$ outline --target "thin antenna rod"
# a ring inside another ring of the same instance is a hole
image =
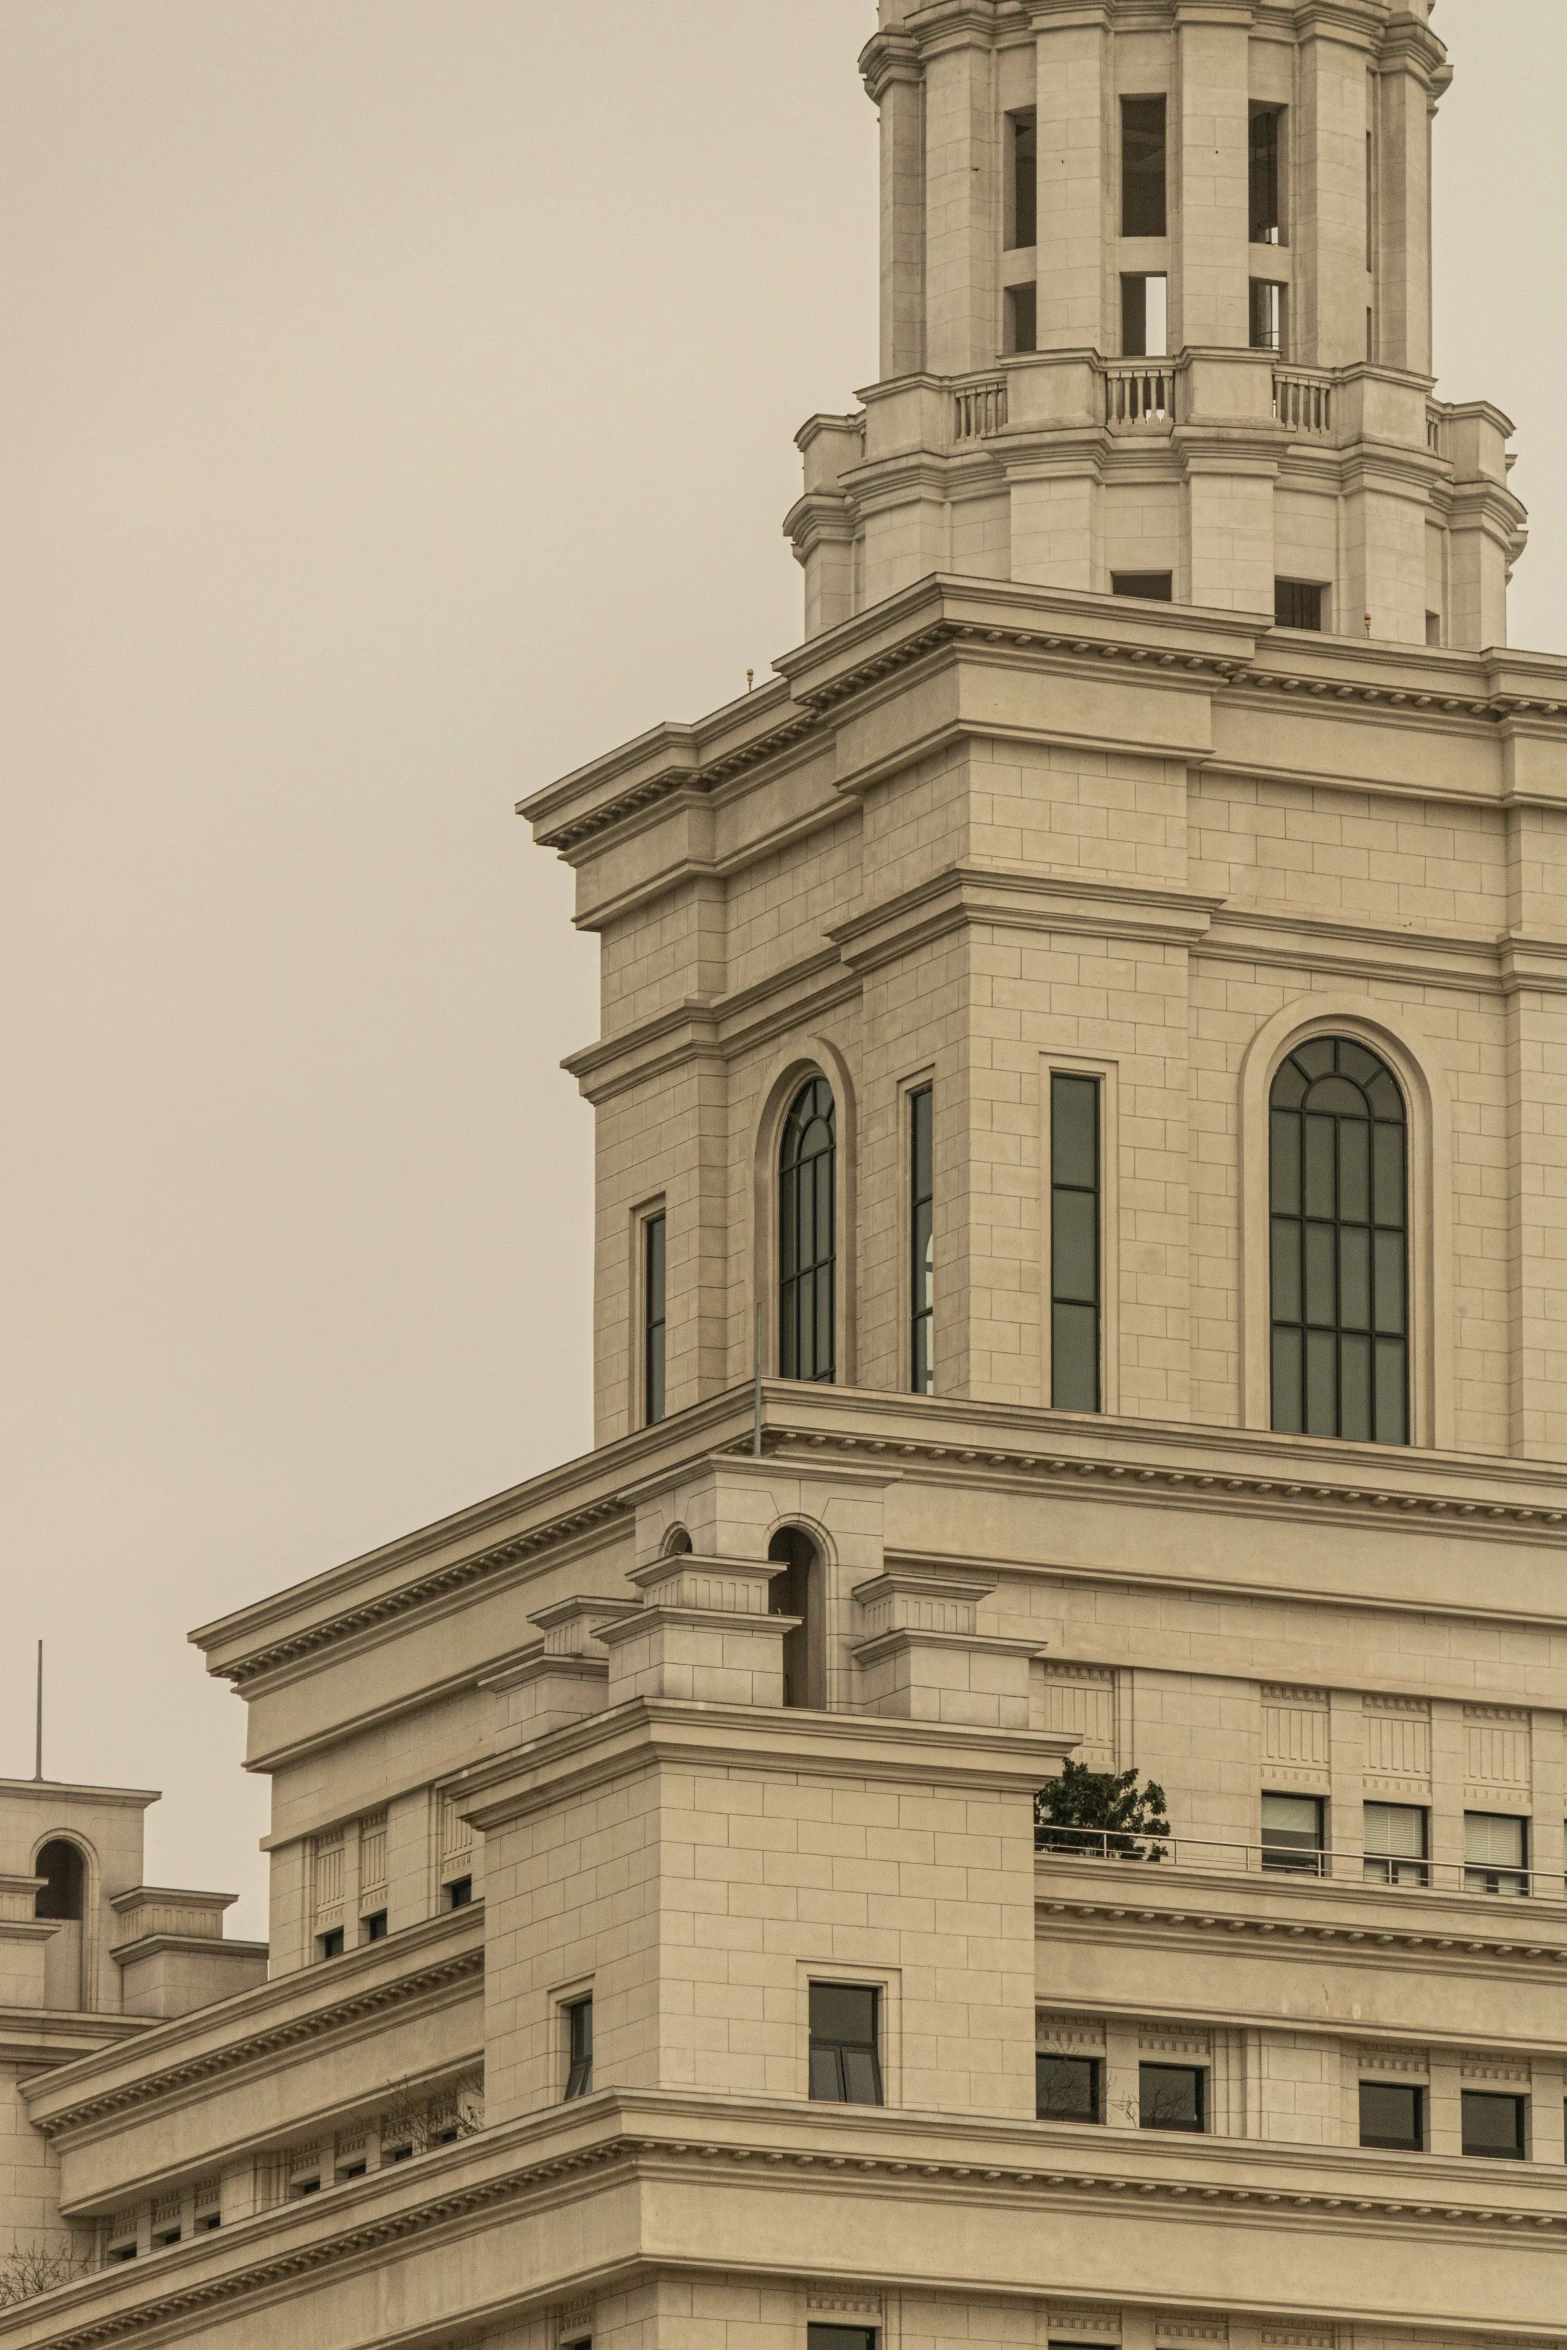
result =
[[[41,1782],[43,1778],[43,1701],[44,1679],[44,1643],[41,1637],[37,1643],[35,1726],[35,1781]]]
[[[753,1410],[753,1432],[752,1451],[754,1458],[762,1456],[762,1306],[759,1299],[755,1307]]]

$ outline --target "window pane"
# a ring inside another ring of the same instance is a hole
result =
[[[1373,1437],[1372,1391],[1372,1351],[1370,1338],[1351,1333],[1340,1339],[1339,1435],[1350,1441],[1371,1442]]]
[[[1467,1862],[1488,1863],[1517,1868],[1526,1866],[1526,1821],[1521,1817],[1473,1812],[1465,1812],[1465,1858]]]
[[[1336,1358],[1337,1343],[1331,1331],[1311,1330],[1306,1335],[1306,1433],[1330,1436],[1337,1434]]]
[[[1370,1124],[1359,1116],[1341,1120],[1338,1129],[1339,1164],[1339,1213],[1345,1219],[1365,1223],[1370,1221]]]
[[[1522,2159],[1524,2155],[1524,2098],[1517,2096],[1464,2090],[1462,2094],[1462,2149],[1464,2154],[1503,2159]]]
[[[1336,1067],[1336,1039],[1317,1037],[1295,1049],[1291,1057],[1307,1078],[1313,1080],[1332,1073]]]
[[[1271,1118],[1271,1205],[1275,1210],[1298,1215],[1301,1211],[1301,1130],[1299,1118],[1290,1111],[1274,1109]]]
[[[1095,1412],[1099,1409],[1098,1386],[1098,1317],[1095,1307],[1059,1303],[1052,1308],[1052,1405],[1057,1409]]]
[[[1378,1230],[1375,1236],[1376,1327],[1381,1332],[1402,1335],[1405,1329],[1405,1242],[1402,1232]]]
[[[917,1199],[929,1199],[933,1189],[933,1091],[927,1086],[915,1092],[910,1098],[913,1193]]]
[[[1052,1287],[1057,1300],[1093,1304],[1097,1297],[1097,1201],[1094,1193],[1057,1189],[1053,1196],[1052,1247]]]
[[[1122,235],[1164,237],[1166,230],[1165,98],[1124,98],[1121,104],[1122,134]]]
[[[1293,1219],[1275,1216],[1272,1223],[1272,1279],[1273,1313],[1275,1321],[1297,1322],[1302,1318],[1302,1289],[1300,1273],[1301,1245],[1301,1228]]]
[[[1367,1226],[1350,1224],[1339,1227],[1339,1319],[1346,1329],[1368,1330],[1371,1322],[1371,1235]],[[1379,1241],[1385,1237],[1398,1241],[1399,1236],[1378,1236]]]
[[[1331,1327],[1336,1319],[1335,1240],[1334,1227],[1329,1223],[1309,1223],[1304,1229],[1306,1319],[1313,1324]]]
[[[1418,1806],[1367,1803],[1364,1807],[1364,1849],[1368,1853],[1423,1859],[1426,1855],[1426,1811]]]
[[[1098,1181],[1098,1080],[1054,1073],[1051,1083],[1051,1144],[1053,1184],[1095,1189]]]
[[[810,2323],[807,2328],[807,2350],[877,2350],[878,2334],[875,2328]]]
[[[1376,1222],[1402,1228],[1404,1221],[1404,1134],[1401,1127],[1379,1121],[1373,1130],[1374,1197]]]
[[[1199,2068],[1144,2064],[1140,2068],[1139,2118],[1141,2127],[1193,2131],[1203,2130],[1203,2071]]]
[[[819,2101],[843,2101],[839,2078],[837,2051],[835,2047],[812,2045],[810,2052],[810,2098]]]
[[[1423,2146],[1423,2093],[1420,2088],[1377,2082],[1362,2082],[1359,2087],[1360,2145],[1418,2152]]]
[[[1334,1180],[1335,1138],[1334,1122],[1330,1117],[1308,1114],[1304,1117],[1304,1189],[1306,1214],[1316,1217],[1332,1217],[1336,1211],[1335,1184]]]
[[[1277,1110],[1298,1109],[1302,1104],[1306,1089],[1306,1079],[1297,1065],[1297,1056],[1292,1056],[1281,1065],[1274,1078],[1270,1097],[1273,1108]]]
[[[870,2046],[875,2045],[877,1992],[874,1987],[813,1982],[809,1988],[809,2017],[811,2038]]]
[[[1280,237],[1279,178],[1279,111],[1270,109],[1252,114],[1250,122],[1249,161],[1249,241],[1253,243],[1276,243]]]
[[[666,1224],[663,1215],[649,1218],[645,1226],[644,1331],[644,1401],[646,1422],[656,1424],[665,1417],[665,1244]]]
[[[1381,1443],[1402,1444],[1407,1442],[1407,1370],[1405,1345],[1401,1340],[1377,1339],[1375,1348],[1376,1400],[1375,1440]]]
[[[881,2101],[879,2070],[874,2050],[845,2047],[840,2051],[846,2101],[878,2105]]]
[[[1272,1427],[1279,1432],[1303,1433],[1302,1339],[1298,1332],[1276,1329],[1273,1334],[1272,1362],[1273,1388]]]
[[[1096,2123],[1100,2120],[1099,2061],[1091,2058],[1067,2057],[1036,2053],[1036,2118]]]

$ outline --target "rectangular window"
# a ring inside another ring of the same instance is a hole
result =
[[[181,2240],[181,2230],[178,2224],[154,2232],[153,2241],[155,2248],[165,2248],[178,2244]]]
[[[565,2009],[567,2045],[567,2080],[564,2094],[567,2101],[590,2095],[593,2087],[593,2002],[590,1996],[572,2002]]]
[[[645,1425],[655,1425],[665,1418],[666,1272],[666,1216],[661,1212],[646,1219],[643,1228],[643,1376]]]
[[[809,2323],[807,2329],[807,2350],[878,2350],[879,2335],[877,2328]]]
[[[388,1913],[384,1908],[371,1913],[361,1919],[361,1941],[370,1942],[386,1937],[388,1930]]]
[[[1362,2146],[1399,2151],[1420,2151],[1424,2148],[1424,2091],[1421,2087],[1375,2081],[1362,2081],[1359,2086],[1359,2141]]]
[[[1283,243],[1280,170],[1282,109],[1261,107],[1251,112],[1249,143],[1249,242],[1277,245]]]
[[[1249,281],[1250,348],[1267,351],[1283,354],[1284,287],[1276,282],[1253,279]]]
[[[1163,357],[1167,354],[1168,342],[1167,279],[1163,273],[1149,274],[1124,274],[1121,278],[1122,355],[1127,356]]]
[[[927,1084],[909,1095],[911,1215],[910,1297],[911,1301],[911,1390],[918,1394],[933,1394],[933,1267],[933,1088]]]
[[[1323,1802],[1319,1797],[1264,1793],[1261,1802],[1262,1865],[1264,1870],[1317,1874],[1323,1874]]]
[[[1429,1884],[1427,1811],[1419,1806],[1367,1802],[1364,1806],[1363,1870],[1366,1881],[1405,1885]]]
[[[1139,2069],[1139,2123],[1142,2128],[1201,2133],[1205,2128],[1205,2068],[1144,2062]]]
[[[118,2263],[134,2260],[137,2256],[137,2247],[133,2242],[109,2247],[106,2254],[107,2261]]]
[[[1164,602],[1172,602],[1173,575],[1169,572],[1119,572],[1111,574],[1112,595]]]
[[[1122,167],[1122,235],[1128,237],[1164,237],[1167,232],[1166,177],[1166,99],[1159,97],[1121,99]]]
[[[1008,354],[1030,353],[1037,350],[1037,288],[1033,283],[1008,288],[1005,299],[1005,349]]]
[[[213,2232],[221,2227],[221,2214],[215,2211],[196,2214],[195,2227],[196,2232]]]
[[[344,1930],[339,1926],[317,1936],[317,1953],[320,1960],[332,1959],[343,1953],[345,1944]]]
[[[1425,644],[1431,648],[1441,648],[1441,614],[1435,611],[1426,611],[1425,616]]]
[[[1006,241],[1008,249],[1032,248],[1037,242],[1037,132],[1035,112],[1027,111],[1007,117],[1008,171]]]
[[[1051,1078],[1051,1396],[1052,1408],[1089,1412],[1100,1411],[1101,1292],[1100,1177],[1100,1083],[1096,1078],[1053,1071]]]
[[[1275,626],[1318,632],[1323,630],[1323,588],[1321,584],[1280,578],[1275,579]]]
[[[464,1875],[448,1882],[444,1887],[445,1905],[450,1911],[472,1904],[473,1898],[473,1881],[471,1875]]]
[[[1526,2104],[1525,2096],[1463,2090],[1461,2094],[1463,2154],[1496,2159],[1521,2160],[1525,2158]]]
[[[1521,1896],[1528,1895],[1528,1859],[1527,1820],[1517,1816],[1466,1811],[1464,1818],[1465,1842],[1464,1889],[1494,1895]]]
[[[809,1987],[809,2094],[812,2100],[880,2104],[884,2103],[879,2053],[880,1993],[875,1987],[813,1981]]]
[[[1099,2124],[1103,2118],[1101,2060],[1089,2057],[1061,2056],[1036,2051],[1036,2118]]]

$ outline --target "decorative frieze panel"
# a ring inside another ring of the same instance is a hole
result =
[[[1410,1697],[1368,1695],[1363,1698],[1366,1775],[1373,1777],[1428,1781],[1431,1773],[1431,1729],[1429,1701]]]
[[[1465,1705],[1465,1781],[1475,1786],[1526,1789],[1531,1779],[1530,1718],[1526,1710],[1497,1706]]]
[[[316,1931],[326,1930],[341,1925],[345,1882],[345,1851],[343,1830],[339,1828],[320,1834],[312,1840],[311,1855],[312,1909]]]
[[[1429,2078],[1429,2056],[1427,2051],[1400,2046],[1376,2045],[1362,2045],[1358,2052],[1358,2066],[1362,2075],[1424,2080]]]
[[[1206,2032],[1174,2029],[1162,2030],[1157,2027],[1147,2027],[1139,2031],[1138,2044],[1140,2052],[1152,2056],[1172,2055],[1207,2058],[1211,2055],[1211,2036]]]
[[[388,1883],[387,1812],[383,1809],[364,1816],[359,1823],[360,1837],[360,1875],[361,1909],[372,1905],[364,1897],[384,1892]]]
[[[1264,1685],[1262,1692],[1264,1762],[1290,1771],[1327,1774],[1330,1760],[1330,1716],[1327,1692],[1321,1690]]]
[[[1228,2320],[1222,2315],[1205,2316],[1179,2313],[1164,2314],[1155,2312],[1153,2320],[1154,2339],[1157,2350],[1179,2350],[1179,2346],[1194,2343],[1227,2343],[1229,2338]]]
[[[1059,2052],[1077,2051],[1100,2052],[1105,2047],[1104,2023],[1098,2019],[1036,2011],[1036,2048]]]
[[[1530,2084],[1530,2068],[1528,2063],[1478,2056],[1461,2061],[1460,2079],[1467,2083],[1481,2084],[1526,2090]]]
[[[1119,2310],[1052,2302],[1046,2304],[1046,2321],[1049,2340],[1055,2342],[1119,2344],[1122,2332]]]
[[[1113,1769],[1116,1764],[1116,1695],[1114,1671],[1104,1666],[1049,1660],[1043,1666],[1044,1711],[1043,1728],[1078,1738],[1080,1742],[1077,1759],[1097,1770]]]

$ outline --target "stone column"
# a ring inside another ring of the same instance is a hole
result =
[[[925,87],[925,368],[940,377],[962,374],[991,365],[999,351],[1000,123],[994,92],[993,56],[987,39],[963,29],[927,56]]]
[[[1249,162],[1249,40],[1252,0],[1177,0],[1176,85],[1169,111],[1169,134],[1173,143],[1171,277],[1171,348],[1214,346],[1245,349],[1249,340],[1248,290]]]
[[[1106,242],[1109,217],[1105,164],[1111,83],[1109,12],[1103,0],[1030,0],[1030,15],[1037,37],[1038,209],[1038,287],[1039,343],[1042,350],[1101,349],[1117,347],[1107,321],[1111,259]]]

